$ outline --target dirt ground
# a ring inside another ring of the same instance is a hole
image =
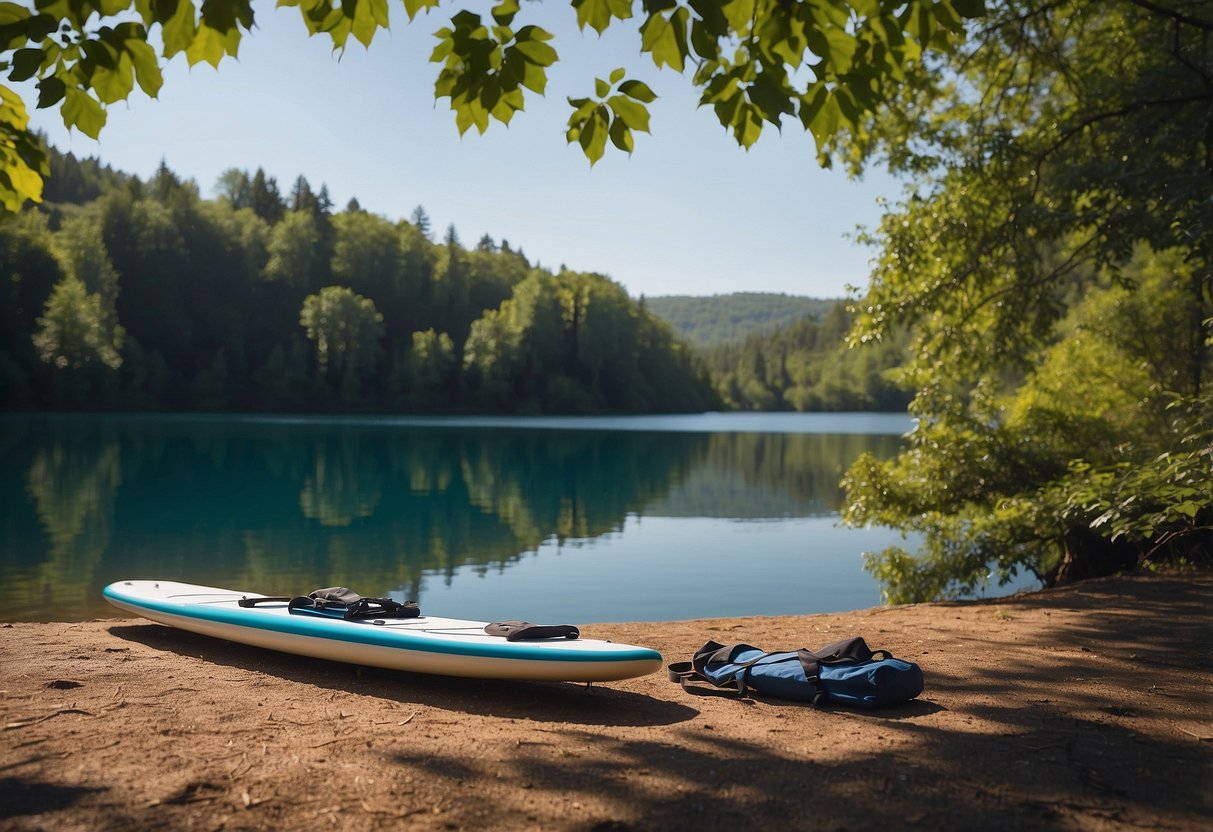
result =
[[[486,682],[432,677],[307,660],[203,637],[130,618],[67,624],[12,624],[0,630],[0,830],[356,829],[733,830],[1206,829],[1213,812],[1213,575],[1200,573],[1106,579],[1064,589],[989,601],[882,608],[839,614],[587,626],[583,634],[655,647],[670,661],[687,659],[704,641],[744,641],[772,649],[818,646],[854,634],[923,666],[927,687],[919,700],[893,710],[861,712],[682,690],[662,674],[606,685]]]

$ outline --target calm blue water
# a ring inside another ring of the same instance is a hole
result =
[[[520,619],[578,623],[837,611],[879,604],[879,588],[863,569],[861,553],[900,542],[897,534],[884,530],[839,528],[840,476],[859,454],[893,455],[912,421],[899,414],[725,414],[608,418],[337,418],[180,415],[159,416],[0,416],[0,579],[8,589],[5,620],[76,620],[117,614],[99,598],[103,585],[125,577],[170,579],[272,594],[295,594],[330,585],[346,585],[363,594],[416,599],[427,613],[482,619]]]

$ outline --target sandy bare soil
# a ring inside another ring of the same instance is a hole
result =
[[[878,713],[683,691],[662,674],[600,686],[458,680],[320,663],[197,636],[129,618],[70,624],[13,624],[0,630],[0,830],[264,829],[823,830],[901,829],[1205,829],[1213,811],[1213,576],[1202,573],[1107,579],[1060,590],[991,601],[922,605],[813,616],[588,626],[583,634],[656,647],[670,661],[687,659],[704,641],[744,641],[771,649],[817,646],[853,634],[922,665],[928,688],[915,703]]]

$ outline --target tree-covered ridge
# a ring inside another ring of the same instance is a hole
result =
[[[547,271],[532,264],[522,251],[486,236],[473,248],[463,247],[453,226],[436,243],[422,207],[407,221],[394,221],[362,211],[355,201],[336,212],[324,187],[317,192],[300,176],[286,193],[264,172],[226,171],[218,182],[219,199],[203,200],[195,183],[180,180],[165,164],[147,181],[52,153],[53,164],[64,172],[63,201],[0,225],[0,406],[9,407],[156,409],[345,410],[543,412],[666,412],[710,409],[720,405],[704,372],[668,327],[627,296],[622,287],[601,275]]]
[[[821,318],[832,305],[834,301],[778,293],[739,292],[724,295],[702,296],[653,296],[644,298],[649,311],[664,319],[694,347],[709,348],[743,340],[749,336],[767,334],[805,318]]]
[[[851,350],[845,340],[855,321],[846,301],[832,301],[821,318],[807,317],[767,335],[751,335],[740,342],[726,343],[703,351],[704,358],[720,396],[728,407],[743,410],[770,411],[904,411],[914,393],[898,382],[896,370],[906,361],[907,333]]]

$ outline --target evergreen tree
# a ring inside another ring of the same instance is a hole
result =
[[[272,177],[267,177],[263,169],[259,167],[255,173],[250,188],[249,205],[258,216],[272,225],[280,221],[284,215],[286,207],[279,192],[276,179]]]
[[[431,223],[429,215],[421,205],[417,205],[411,215],[409,220],[426,239],[431,239]]]

